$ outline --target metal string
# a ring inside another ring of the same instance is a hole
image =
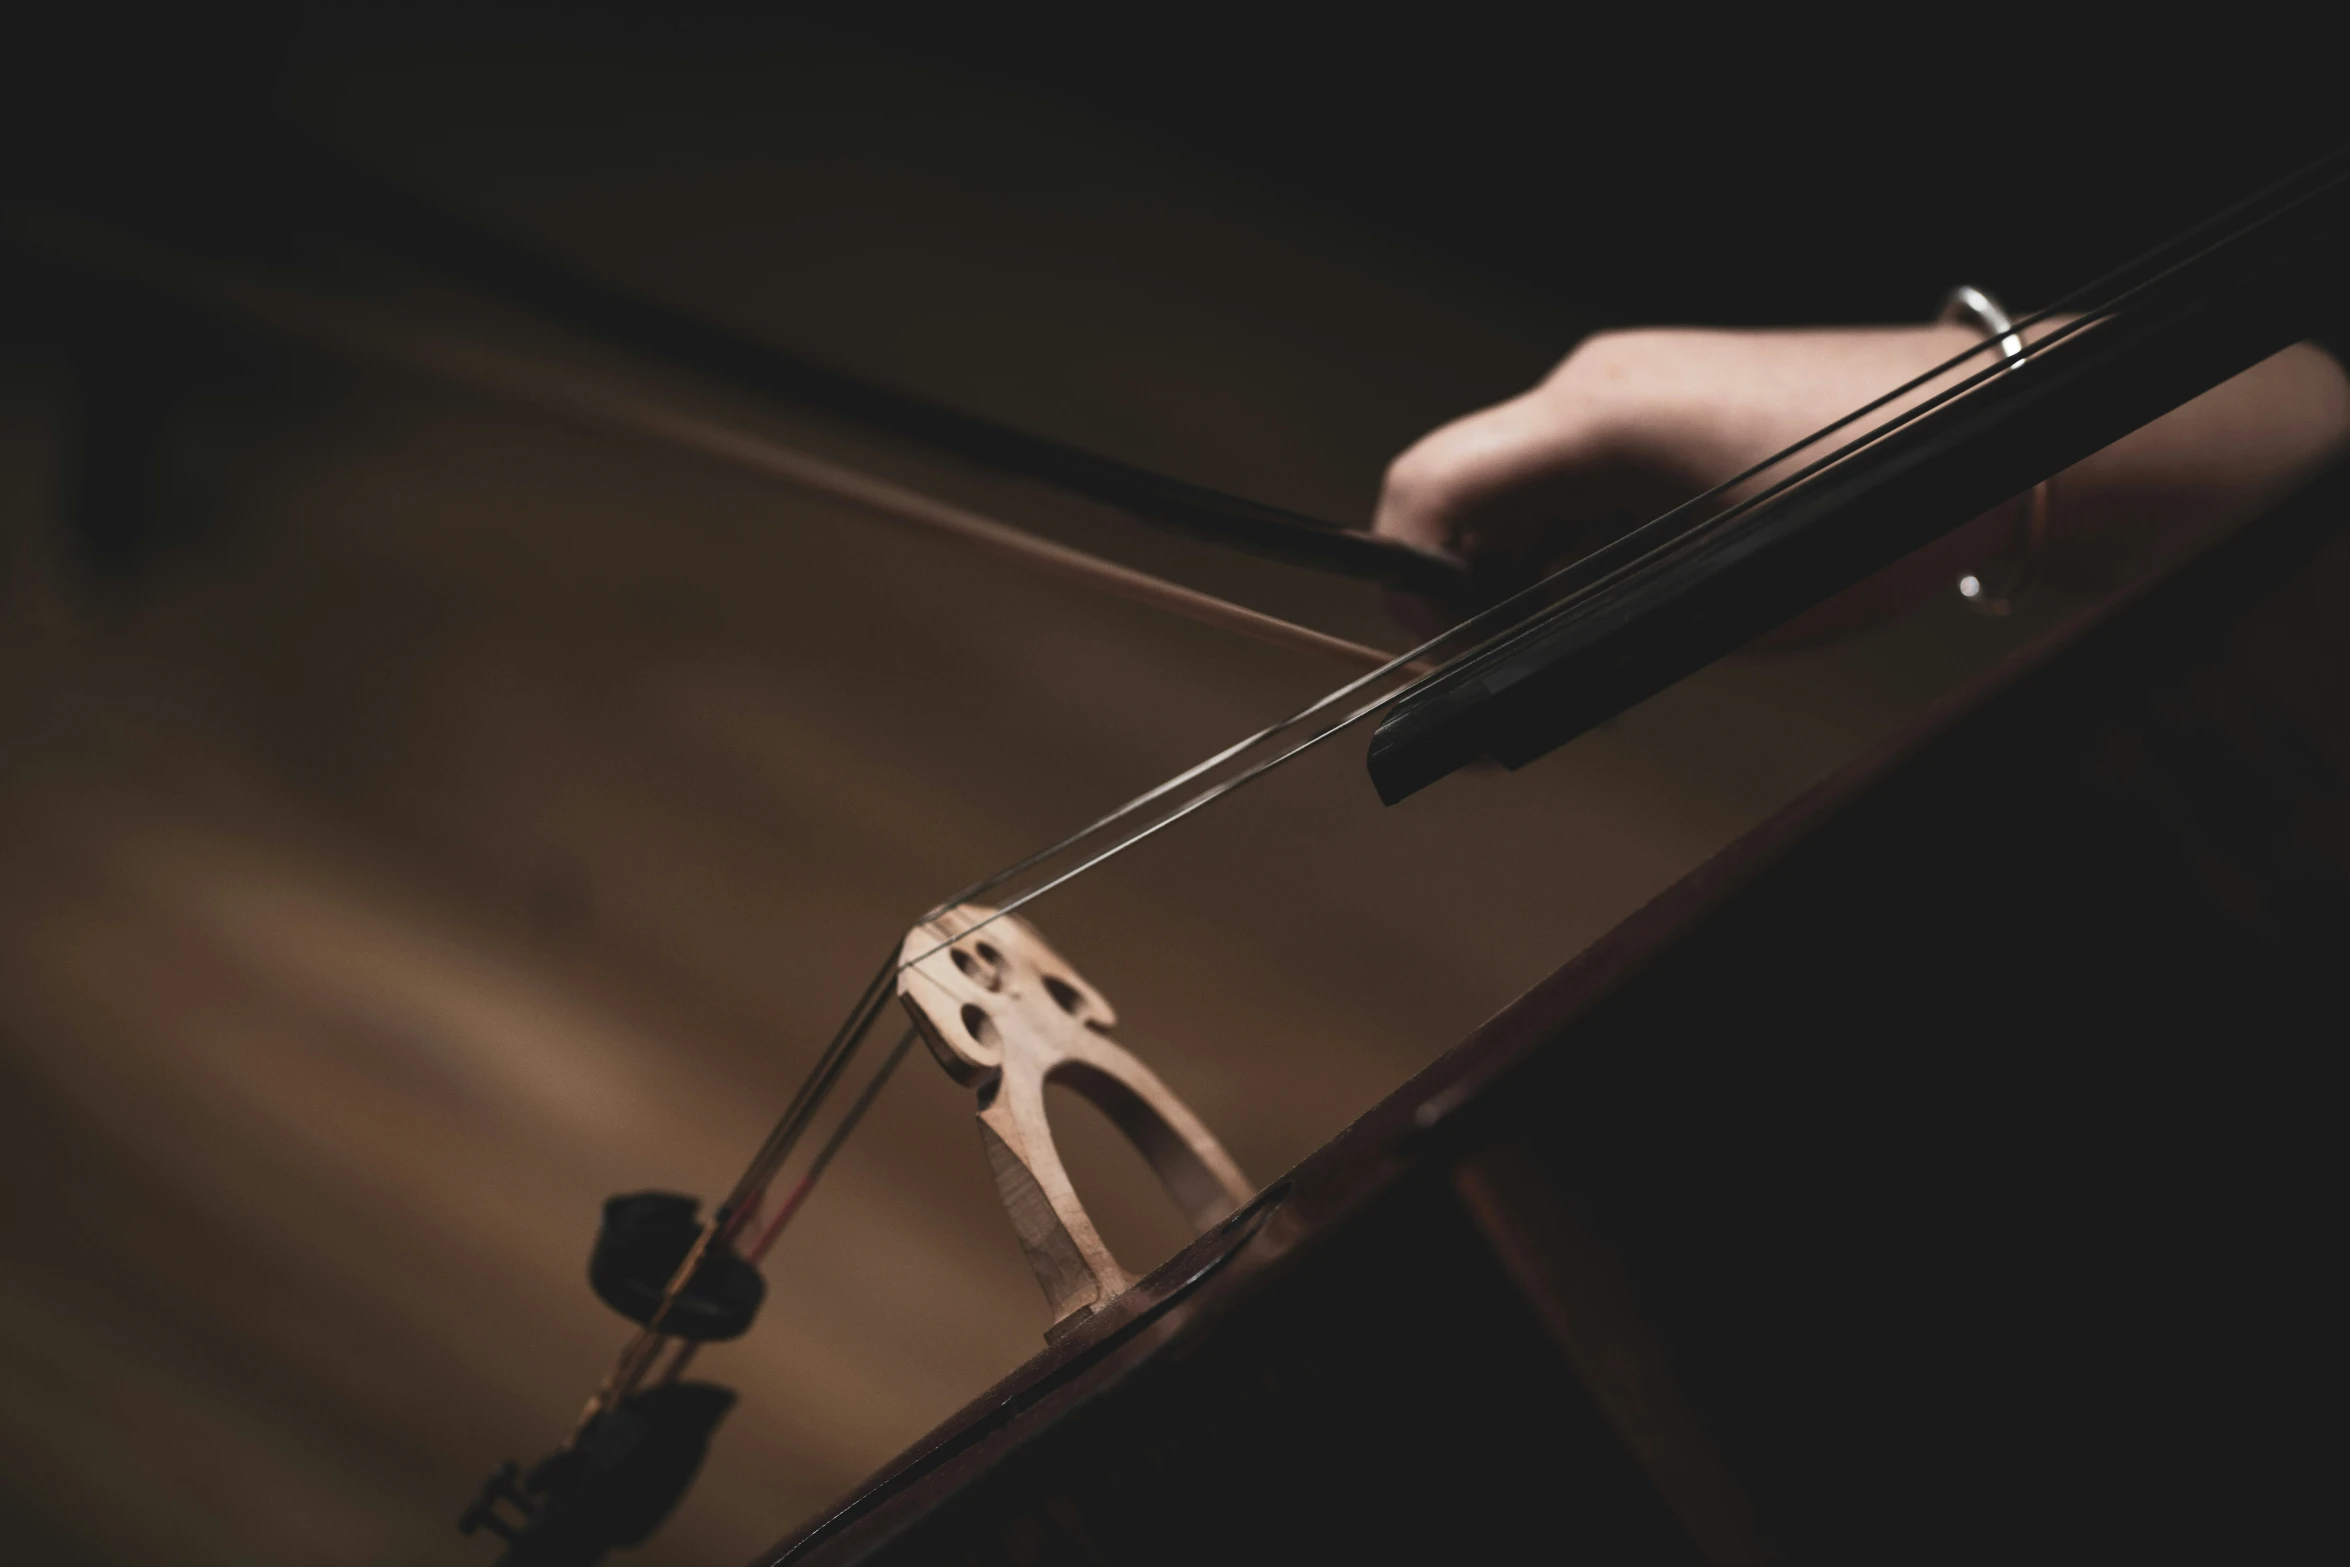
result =
[[[1813,475],[1996,376],[2008,364],[2003,354],[1999,361],[1717,514],[1704,516],[1704,508],[1750,481],[1991,350],[1989,341],[1979,341],[1894,388],[1481,612],[1132,799],[1069,835],[961,890],[925,915],[925,921],[986,894],[1228,761],[1411,664],[1422,663],[1468,634],[1501,624],[1545,595],[1571,588],[1576,596],[1545,607],[1546,614],[1571,607],[1692,536],[1694,528],[1719,529]],[[2214,248],[2208,244],[2133,285],[2118,286],[2129,274],[2146,269],[2310,174],[2306,170],[2246,199],[2012,323],[2016,335],[2077,309],[2081,315],[2024,347],[2027,358],[2094,324]],[[2337,174],[2259,220],[2228,229],[2222,240],[2240,237],[2340,181]],[[1613,557],[1652,534],[1662,534],[1645,553],[1619,563]],[[2110,286],[2116,291],[2094,307],[2082,304]]]
[[[1594,598],[1637,569],[1698,535],[1731,526],[1762,504],[2003,373],[2005,356],[1714,514],[1703,508],[1996,347],[1987,340],[1979,342],[1485,610],[1131,799],[1076,831],[965,888],[924,915],[924,924],[1066,854],[1166,797],[1374,686],[1477,634],[1527,618],[1548,619]],[[747,1220],[759,1194],[799,1141],[885,1004],[897,975],[1338,735],[1441,674],[1440,668],[1371,697],[1296,742],[1214,783],[1000,905],[958,935],[910,956],[886,959],[806,1078],[704,1239],[682,1267],[639,1340],[658,1338],[658,1324],[709,1243],[728,1238]],[[2214,249],[2284,216],[2346,177],[2319,166],[2268,188],[2015,322],[2019,334],[2072,310],[2082,313],[2023,348],[2027,359],[2094,325]],[[753,1255],[765,1253],[912,1043],[910,1032],[873,1076],[757,1244]],[[2228,222],[2316,173],[2315,183],[2264,215],[2230,226]],[[627,1382],[618,1366],[607,1388],[625,1394]],[[2108,287],[2114,291],[2094,305],[2083,304]],[[2199,245],[2195,242],[2224,227],[2218,239]],[[641,1358],[624,1350],[623,1367]]]
[[[583,1411],[574,1436],[600,1411],[631,1391],[658,1353],[662,1323],[712,1245],[728,1242],[748,1221],[759,1195],[792,1152],[885,1005],[897,974],[952,944],[950,940],[903,959],[894,954],[883,963],[820,1056],[699,1242],[681,1262],[647,1322],[624,1349],[613,1373]],[[1126,802],[1083,828],[972,885],[926,915],[925,923],[1066,852],[1202,776],[1521,606],[1601,557],[1615,555],[1626,541],[1685,515],[1737,485],[1986,349],[1979,342],[1923,375],[1588,556],[1455,627]],[[1257,779],[1365,719],[1414,687],[1410,684],[1372,697],[1301,741],[1209,786],[1157,818],[999,906],[961,934],[967,936]],[[1647,557],[1642,555],[1589,585],[1594,590]],[[1753,500],[1731,510],[1742,515]]]

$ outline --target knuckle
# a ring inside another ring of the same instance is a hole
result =
[[[1545,383],[1553,389],[1574,388],[1587,384],[1619,378],[1643,359],[1654,345],[1655,333],[1640,329],[1601,329],[1584,338],[1564,358]]]
[[[1400,454],[1388,465],[1383,482],[1383,494],[1395,502],[1419,506],[1438,500],[1453,486],[1458,465],[1449,449],[1451,444],[1440,433],[1435,436],[1425,438]]]
[[[1446,542],[1446,521],[1461,485],[1461,468],[1451,444],[1439,432],[1403,452],[1388,465],[1382,483],[1375,526],[1377,531],[1401,535],[1419,543],[1440,545]]]

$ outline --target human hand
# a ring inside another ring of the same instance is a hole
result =
[[[1969,326],[1936,325],[1853,329],[1751,330],[1655,329],[1602,333],[1586,340],[1533,390],[1433,431],[1398,457],[1387,472],[1374,529],[1419,547],[1449,553],[1504,581],[1528,579],[1590,548],[1593,525],[1645,520],[1711,487],[1982,340]],[[2080,583],[2113,576],[2156,547],[2244,520],[2333,458],[2350,434],[2350,380],[2321,348],[2291,348],[2080,464],[2059,479],[2050,519],[2048,566]],[[1768,640],[1782,644],[1812,639],[1878,620],[1998,558],[2013,541],[2012,505],[1985,515],[1800,618]],[[1985,365],[1979,357],[1893,406],[1898,409]],[[1423,628],[1435,623],[1433,606],[1407,604],[1398,613]]]

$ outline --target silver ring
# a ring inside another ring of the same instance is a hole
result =
[[[2047,535],[2052,481],[2041,481],[2024,496],[2016,544],[2003,563],[1961,576],[1957,585],[1961,598],[1979,614],[1995,618],[2011,614],[2028,586]],[[2025,345],[2010,316],[2000,304],[1979,288],[1964,284],[1950,292],[1936,318],[1938,323],[1970,325],[1997,343],[2010,371],[2020,367],[2026,359]]]

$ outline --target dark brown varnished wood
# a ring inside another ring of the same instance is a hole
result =
[[[2297,1437],[2328,1365],[2322,1236],[2339,1223],[2322,1089],[2346,1019],[2338,977],[2350,912],[2341,698],[2350,488],[2339,474],[2097,624],[2013,663],[1901,744],[1832,777],[1551,976],[1235,1216],[1001,1383],[768,1561],[1131,1562],[1546,1555],[1600,1561],[1975,1559],[2247,1546],[2294,1521],[2311,1455]],[[1647,1438],[1574,1345],[1587,1331],[1641,1346],[1673,1390]],[[1497,1171],[1518,1223],[1495,1225]]]

